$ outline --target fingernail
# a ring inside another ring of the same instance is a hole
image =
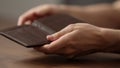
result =
[[[47,39],[51,41],[54,41],[54,37],[51,35],[47,35]]]
[[[17,26],[21,26],[22,25],[18,23]]]
[[[19,22],[18,21],[17,26],[21,26],[21,23]]]
[[[31,21],[27,21],[26,23],[25,21],[25,25],[30,25],[31,23]]]
[[[21,26],[21,20],[19,18],[18,21],[17,26]]]

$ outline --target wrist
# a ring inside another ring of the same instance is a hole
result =
[[[101,51],[106,52],[116,53],[120,52],[119,49],[120,51],[120,43],[119,45],[120,39],[120,31],[115,29],[107,29],[105,28],[103,32],[103,35],[107,42],[107,47],[105,44],[105,48]]]

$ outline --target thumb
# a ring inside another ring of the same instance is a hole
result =
[[[51,35],[47,35],[47,39],[51,41],[55,41],[56,40],[62,36],[68,33],[73,31],[73,29],[69,24],[68,26],[57,32]]]

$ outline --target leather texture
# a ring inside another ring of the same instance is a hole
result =
[[[47,35],[51,34],[60,30],[66,26],[70,24],[81,22],[84,22],[82,21],[81,21],[69,15],[63,14],[55,14],[57,15],[52,15],[46,16],[42,18],[35,20],[32,25],[14,26],[16,27],[9,28],[4,30],[0,32],[1,35],[7,38],[20,44],[26,47],[30,47],[41,46],[45,44],[49,43],[51,42],[46,39],[46,35]]]

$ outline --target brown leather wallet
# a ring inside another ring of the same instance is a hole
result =
[[[26,47],[30,47],[41,46],[45,44],[49,43],[51,42],[46,39],[46,35],[47,35],[51,34],[60,30],[66,26],[70,24],[81,22],[84,22],[82,21],[77,19],[69,15],[63,14],[57,14],[55,15],[51,15],[43,17],[34,21],[32,25],[14,26],[16,27],[9,28],[4,30],[0,32],[1,35],[20,44]]]

